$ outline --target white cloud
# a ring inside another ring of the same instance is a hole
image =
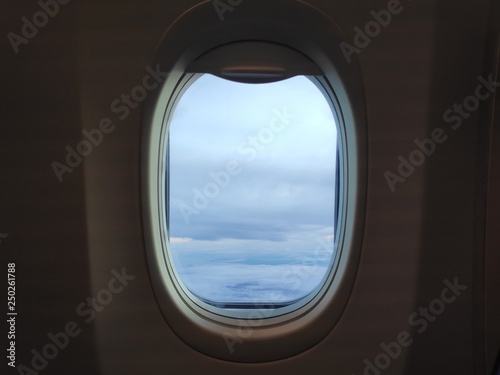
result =
[[[217,302],[236,302],[247,301],[259,303],[278,302],[289,302],[306,296],[316,288],[320,283],[328,268],[326,267],[307,265],[259,265],[237,264],[214,264],[210,265],[188,267],[180,274],[182,280],[191,291],[200,297]]]
[[[181,244],[190,243],[192,240],[192,238],[181,238],[171,237],[170,239],[170,243],[173,244]]]

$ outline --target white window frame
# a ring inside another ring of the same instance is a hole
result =
[[[365,108],[361,81],[355,60],[349,65],[338,47],[343,38],[329,19],[316,9],[299,1],[272,0],[287,8],[286,16],[279,12],[279,6],[268,8],[268,0],[257,0],[242,4],[241,8],[231,14],[232,19],[221,24],[217,17],[214,21],[212,2],[206,2],[190,10],[171,27],[160,44],[155,60],[168,75],[161,88],[148,97],[143,113],[142,197],[144,231],[148,263],[152,284],[160,310],[171,329],[185,342],[198,351],[220,359],[238,362],[265,362],[285,358],[309,349],[327,335],[339,320],[346,306],[355,277],[362,241],[366,187],[366,139]],[[276,315],[261,319],[262,315],[253,316],[257,311],[249,311],[247,316],[235,315],[196,300],[180,284],[167,256],[168,244],[165,229],[165,158],[168,120],[178,99],[184,92],[193,73],[185,73],[188,66],[203,54],[229,43],[241,42],[248,40],[257,40],[286,46],[307,55],[323,71],[323,76],[317,78],[319,85],[331,104],[333,114],[337,116],[339,147],[339,216],[336,237],[337,254],[326,281],[305,304],[289,306]],[[233,347],[228,346],[228,338],[237,340]],[[251,27],[258,21],[259,28]]]

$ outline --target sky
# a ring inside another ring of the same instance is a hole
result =
[[[206,299],[218,302],[289,302],[306,296],[322,282],[333,255],[335,185],[337,141],[337,129],[332,111],[326,99],[312,81],[302,76],[267,84],[246,84],[233,82],[205,74],[193,83],[180,99],[171,118],[169,136],[168,232],[171,258],[179,278],[192,293]]]

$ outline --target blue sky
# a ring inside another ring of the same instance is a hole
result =
[[[325,274],[332,252],[334,212],[336,151],[337,134],[333,115],[325,98],[312,82],[304,76],[269,84],[240,84],[205,74],[187,90],[175,108],[170,127],[170,208],[169,231],[171,254],[180,278],[190,290],[199,296],[217,301],[250,301],[254,302],[289,301],[305,296],[319,284]]]

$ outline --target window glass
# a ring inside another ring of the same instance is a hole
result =
[[[243,308],[253,304],[270,304],[275,307],[290,304],[308,295],[321,285],[330,268],[335,254],[334,246],[337,187],[337,127],[331,107],[323,94],[309,77],[301,76],[273,83],[257,84],[238,83],[205,74],[195,80],[179,99],[170,119],[167,159],[166,208],[169,257],[179,280],[190,292],[206,303],[225,308]]]

